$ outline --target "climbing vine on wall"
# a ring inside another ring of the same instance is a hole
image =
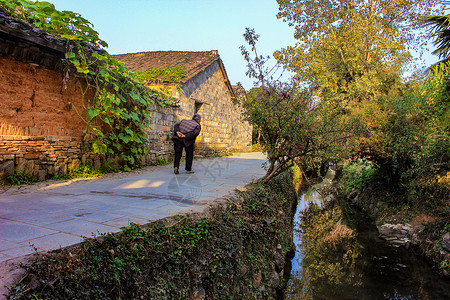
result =
[[[86,136],[92,140],[92,150],[95,154],[104,155],[109,154],[119,156],[123,159],[126,170],[139,165],[139,160],[142,155],[147,154],[146,150],[143,146],[148,139],[145,131],[150,117],[149,106],[154,103],[164,105],[172,102],[161,100],[161,94],[150,89],[137,77],[100,47],[107,47],[107,43],[99,38],[98,33],[93,29],[93,25],[79,14],[69,11],[57,11],[53,4],[44,1],[14,0],[0,0],[0,8],[13,16],[43,29],[52,34],[58,35],[71,41],[68,45],[65,60],[70,67],[67,72],[67,76],[73,71],[86,78],[87,87],[82,90],[84,107],[87,115],[79,114],[86,123]],[[85,96],[90,96],[86,101]]]

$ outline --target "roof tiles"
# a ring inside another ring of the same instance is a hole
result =
[[[154,69],[164,67],[185,67],[186,72],[183,76],[181,81],[184,83],[208,67],[215,61],[220,59],[217,49],[211,51],[196,52],[190,51],[166,51],[144,52],[128,54],[113,55],[117,60],[123,62],[128,69],[133,72],[144,72],[150,69]]]

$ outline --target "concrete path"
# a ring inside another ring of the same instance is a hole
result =
[[[263,176],[265,172],[262,166],[266,158],[260,153],[241,153],[228,157],[194,160],[195,174],[185,174],[183,161],[180,175],[174,175],[172,166],[147,168],[134,173],[110,174],[101,178],[56,184],[22,190],[15,188],[0,193],[0,262],[34,253],[34,247],[39,251],[47,251],[79,243],[83,237],[90,237],[94,234],[109,232],[117,232],[131,222],[141,224],[173,215],[201,211],[217,199],[230,193],[236,188],[241,187]]]

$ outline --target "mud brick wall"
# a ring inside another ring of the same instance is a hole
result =
[[[232,100],[230,92],[225,83],[225,78],[222,73],[218,62],[216,61],[200,73],[183,85],[182,89],[179,114],[180,118],[191,118],[194,113],[197,112],[202,115],[202,131],[197,140],[196,153],[201,154],[211,154],[231,152],[237,149],[247,150],[249,142],[251,144],[251,134],[249,140],[245,130],[236,128],[245,122],[236,122],[241,116],[240,111],[237,110]],[[196,102],[198,102],[196,111]]]
[[[81,136],[84,129],[84,123],[77,113],[83,114],[81,93],[82,79],[69,76],[66,80],[62,71],[48,69],[34,63],[8,59],[0,56],[0,135],[14,135],[47,136],[51,135],[74,136]]]
[[[32,174],[41,180],[57,175],[66,174],[68,168],[73,168],[82,163],[88,163],[100,169],[103,161],[91,154],[88,148],[83,146],[83,136],[86,126],[79,114],[84,115],[83,102],[87,102],[88,94],[84,100],[80,90],[85,87],[84,78],[66,76],[62,69],[44,67],[31,60],[20,60],[18,56],[13,57],[0,54],[0,180],[16,173]],[[169,106],[163,107],[156,104],[150,108],[152,112],[148,125],[148,131],[149,143],[145,146],[150,154],[142,158],[142,164],[148,165],[158,160],[169,160],[173,154],[173,147],[170,139],[173,126],[179,120],[176,116],[177,109]],[[39,53],[30,56],[32,49],[15,51],[16,54],[25,52],[32,58],[40,59]]]
[[[83,114],[82,98],[80,90],[83,86],[83,78],[68,76],[63,71],[60,57],[54,54],[50,54],[37,47],[25,42],[18,42],[14,43],[1,39],[0,45],[0,179],[18,172],[32,174],[40,179],[47,178],[54,174],[64,174],[68,166],[82,160],[82,154],[81,143],[85,125],[82,119],[77,114]]]

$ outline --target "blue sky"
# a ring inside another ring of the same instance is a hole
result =
[[[99,0],[46,0],[53,3],[58,10],[70,10],[79,13],[93,24],[94,28],[109,45],[108,52],[112,54],[120,54],[147,51],[167,51],[171,50],[186,51],[201,51],[218,50],[227,71],[231,84],[241,82],[248,91],[253,85],[253,80],[246,77],[246,64],[238,48],[246,43],[242,36],[246,27],[254,28],[260,36],[258,51],[264,55],[272,55],[274,51],[296,43],[293,37],[294,29],[281,20],[277,19],[278,6],[276,0]],[[426,58],[429,64],[437,60],[428,54]]]

